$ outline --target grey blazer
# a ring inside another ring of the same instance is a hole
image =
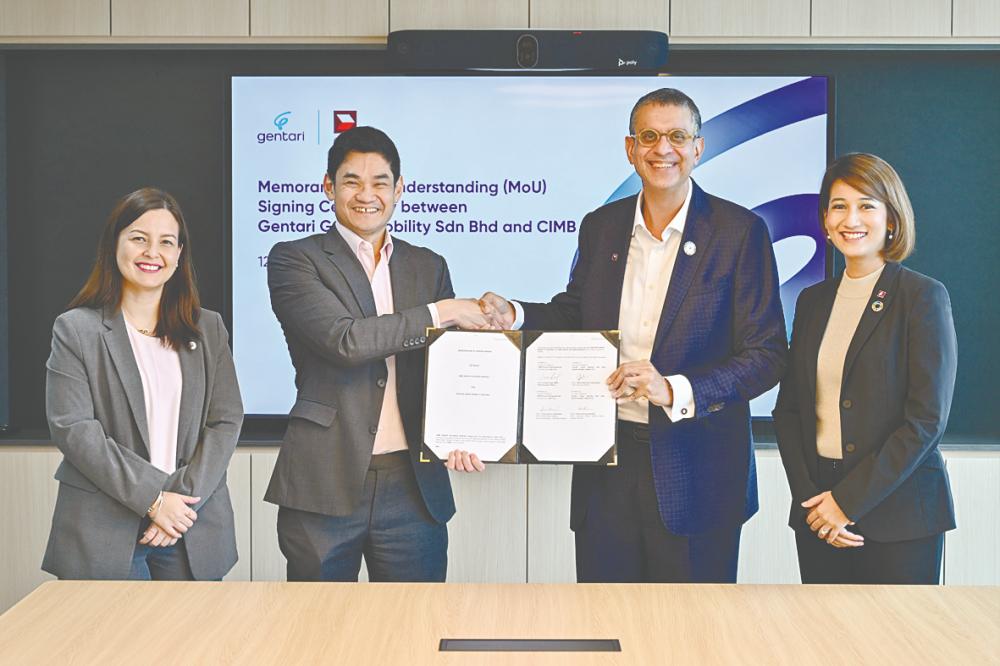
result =
[[[398,401],[415,475],[428,513],[438,522],[446,522],[456,511],[446,468],[438,463],[418,462],[422,417],[426,328],[433,324],[427,304],[454,296],[445,259],[429,250],[395,239],[389,264],[395,313],[378,317],[371,286],[360,262],[334,227],[328,232],[274,245],[268,259],[268,280],[272,308],[282,326],[296,374],[297,398],[290,411],[288,427],[264,500],[286,507],[329,515],[346,515],[353,511],[361,500],[365,476],[370,461],[386,385],[388,356],[395,355]]]
[[[42,569],[64,579],[125,579],[128,575],[142,520],[161,489],[201,497],[196,524],[182,537],[195,579],[220,579],[237,561],[233,514],[225,476],[242,425],[243,409],[225,327],[218,313],[202,309],[199,324],[201,338],[192,349],[179,350],[183,382],[179,419],[176,471],[169,476],[149,463],[147,422],[141,380],[121,312],[79,308],[63,313],[54,323],[51,353],[47,363],[46,410],[51,436],[65,457],[55,473],[60,486]]]

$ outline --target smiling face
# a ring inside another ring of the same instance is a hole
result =
[[[367,241],[376,244],[381,240],[387,223],[392,215],[395,204],[402,194],[403,182],[401,177],[394,183],[389,162],[380,153],[368,152],[349,152],[336,171],[332,182],[328,174],[324,179],[324,188],[328,198],[334,201],[337,221]]]
[[[632,136],[626,137],[626,150],[628,159],[643,182],[643,190],[650,194],[686,193],[686,183],[692,171],[697,164],[704,149],[704,138],[696,138],[680,149],[674,146],[662,134],[655,144],[648,147],[640,145]],[[649,128],[664,134],[679,128],[693,135],[696,130],[691,110],[683,106],[648,103],[637,109],[634,119],[634,128],[637,133]]]
[[[863,193],[840,179],[831,185],[829,202],[824,217],[824,226],[835,247],[845,256],[849,273],[854,277],[867,274],[881,266],[885,261],[882,253],[886,243],[886,237],[889,225],[886,205],[881,201]]]
[[[116,252],[116,263],[123,278],[125,288],[133,290],[151,290],[160,291],[176,270],[182,249],[179,243],[179,224],[171,212],[165,209],[154,209],[144,213],[119,233]]]

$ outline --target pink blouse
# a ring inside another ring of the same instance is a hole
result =
[[[182,377],[179,355],[175,350],[167,346],[158,338],[143,335],[126,321],[126,327],[141,379],[148,427],[150,463],[167,474],[174,472],[176,468],[178,426],[182,384]]]

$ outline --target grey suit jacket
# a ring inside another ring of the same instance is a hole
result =
[[[47,363],[46,410],[52,439],[65,456],[54,477],[60,482],[52,526],[42,568],[63,579],[122,579],[128,576],[142,520],[161,489],[201,497],[196,523],[183,537],[193,575],[198,579],[221,578],[237,560],[233,515],[225,476],[242,425],[243,409],[225,327],[218,313],[202,309],[199,324],[201,339],[194,350],[186,348],[179,351],[183,382],[179,418],[176,472],[168,475],[149,463],[148,431],[141,380],[121,312],[79,308],[63,313],[54,323],[51,353]]]
[[[427,510],[437,522],[446,522],[455,511],[448,473],[442,465],[417,461],[421,436],[426,330],[433,322],[426,304],[454,296],[445,259],[435,253],[394,238],[389,262],[395,313],[378,317],[371,286],[360,262],[334,227],[329,232],[275,245],[268,259],[268,280],[272,307],[283,329],[296,374],[297,399],[290,411],[288,428],[264,499],[281,506],[330,515],[348,515],[358,506],[371,456],[388,374],[385,358],[395,354],[398,401],[415,473]]]

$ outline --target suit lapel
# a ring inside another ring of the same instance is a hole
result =
[[[359,261],[335,227],[332,227],[322,239],[323,250],[328,254],[331,261],[344,277],[365,317],[375,316],[377,312],[371,285],[365,272]]]
[[[888,308],[895,293],[895,285],[900,269],[900,265],[896,263],[887,263],[873,290],[846,354],[842,383],[846,383],[853,365],[859,353],[873,332],[884,319]]]
[[[635,203],[627,209],[632,213],[613,222],[608,229],[608,237],[603,244],[606,248],[605,253],[599,254],[597,260],[603,262],[607,262],[610,267],[608,289],[600,291],[607,296],[602,303],[603,312],[599,314],[598,321],[608,322],[608,328],[618,328],[624,279],[629,250],[633,232]]]
[[[199,415],[206,413],[206,408],[205,345],[203,340],[196,342],[196,348],[182,347],[178,352],[182,378],[182,388],[179,412],[179,422],[177,444],[177,458],[190,460],[193,448],[189,439],[192,428],[197,426],[197,433],[201,427]]]
[[[119,310],[113,313],[105,309],[103,323],[107,330],[103,334],[105,343],[122,385],[135,422],[138,429],[148,458],[149,446],[148,423],[145,408],[143,387],[139,371],[131,345],[122,312]]]
[[[658,349],[674,321],[682,303],[703,259],[708,255],[710,241],[715,231],[709,218],[708,203],[703,192],[692,179],[691,184],[693,191],[684,230],[677,253],[654,342],[653,349]],[[695,252],[689,256],[683,249],[689,242],[694,244]]]
[[[394,238],[392,251],[389,261],[390,279],[393,298],[393,308],[396,312],[425,303],[426,299],[419,299],[418,288],[420,281],[417,277],[417,269],[412,265],[409,247],[404,243]]]

